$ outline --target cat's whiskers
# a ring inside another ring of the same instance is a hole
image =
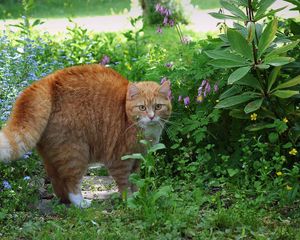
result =
[[[160,118],[164,123],[171,124],[175,125],[180,126],[180,124],[176,123],[173,121],[168,120],[166,119]]]
[[[127,134],[125,133],[130,129],[135,126],[138,126],[139,124],[139,122],[136,122],[130,125],[130,126],[126,128],[123,134]]]

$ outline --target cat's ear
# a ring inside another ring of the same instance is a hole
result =
[[[169,98],[170,92],[171,91],[170,86],[171,84],[169,80],[165,81],[164,81],[162,85],[161,85],[159,89],[159,93],[163,94],[164,95],[168,98]]]
[[[133,83],[129,83],[128,90],[128,96],[130,99],[139,94],[139,88]]]

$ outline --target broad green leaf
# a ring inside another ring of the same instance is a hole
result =
[[[300,84],[300,75],[299,75],[294,78],[284,83],[278,85],[275,89],[282,89],[292,87],[297,85]]]
[[[247,42],[247,40],[243,37],[241,33],[235,30],[228,28],[227,32],[227,36],[230,43],[230,47],[238,53],[247,58],[251,60],[253,60],[253,54],[251,45]]]
[[[233,169],[229,168],[231,169],[227,169],[227,171],[230,177],[232,177],[237,174],[239,173],[239,169]]]
[[[138,153],[135,153],[130,155],[126,155],[122,157],[121,156],[121,160],[135,159],[140,160],[144,160],[144,158],[142,154]]]
[[[209,57],[215,59],[225,59],[233,61],[240,63],[242,63],[241,62],[246,64],[247,62],[247,60],[236,54],[234,54],[228,51],[220,50],[211,50],[209,51],[205,51],[205,54]]]
[[[276,80],[281,68],[282,67],[275,67],[270,74],[268,78],[268,92],[270,91],[273,85]]]
[[[274,16],[275,13],[280,11],[286,8],[286,6],[276,9],[268,11],[268,12],[256,19],[255,20],[255,21],[259,21],[261,19],[265,17],[272,16],[270,17]]]
[[[246,86],[247,86],[251,87],[260,91],[262,91],[262,88],[257,78],[255,77],[251,74],[248,74],[246,75],[242,78],[234,83],[236,84]]]
[[[300,39],[299,39],[295,41],[287,44],[281,47],[277,48],[273,50],[264,57],[268,58],[271,58],[272,56],[276,56],[286,52],[292,49],[298,45],[300,41]]]
[[[244,112],[247,114],[255,111],[259,109],[261,106],[263,102],[263,98],[259,99],[249,102],[246,106],[245,105]]]
[[[236,0],[236,3],[237,1],[239,5],[246,7],[248,7],[248,0]]]
[[[155,152],[159,150],[164,149],[166,148],[164,144],[160,143],[156,144],[150,148],[148,152]]]
[[[259,6],[254,18],[257,21],[264,15],[266,11],[275,1],[276,0],[264,0],[259,2]]]
[[[276,32],[277,30],[277,26],[278,20],[275,18],[267,25],[262,34],[259,40],[258,49],[258,57],[260,58],[261,56],[269,46],[275,37]]]
[[[228,84],[233,84],[235,82],[239,80],[247,74],[251,68],[251,66],[246,66],[248,67],[243,67],[239,68],[232,73],[229,77],[228,82]]]
[[[219,98],[221,100],[232,96],[237,94],[241,92],[241,88],[237,86],[233,85],[235,86],[233,86],[221,94]]]
[[[271,123],[257,123],[259,124],[254,124],[249,126],[245,128],[248,131],[257,131],[262,130],[268,128],[268,129],[273,128],[275,128],[275,124],[273,123],[269,124]]]
[[[291,142],[287,142],[289,143],[284,144],[282,147],[286,149],[289,148],[291,148],[293,146]]]
[[[248,101],[252,99],[257,97],[258,96],[250,95],[239,95],[237,96],[233,96],[225,99],[219,102],[215,107],[216,108],[226,108],[234,106]]]
[[[209,13],[211,16],[215,18],[224,20],[225,19],[240,20],[238,17],[224,14],[218,13]]]
[[[249,116],[245,114],[245,112],[241,109],[234,109],[230,111],[229,114],[231,117],[239,119],[248,119],[249,117]]]
[[[271,94],[274,95],[280,98],[288,98],[293,96],[299,94],[299,91],[289,90],[277,90],[273,93]]]
[[[255,66],[258,67],[260,69],[266,69],[270,68],[270,65],[266,64],[259,64]]]
[[[247,63],[240,63],[235,61],[222,59],[216,59],[211,61],[210,60],[209,64],[216,67],[221,68],[227,68],[236,67],[240,67],[248,65]]]
[[[229,11],[235,16],[239,18],[243,21],[247,21],[248,19],[247,15],[245,15],[245,13],[232,3],[227,2],[229,1],[221,0],[220,3],[223,7]]]
[[[271,57],[273,58],[269,58],[265,59],[264,63],[267,64],[274,66],[280,66],[285,65],[289,63],[294,61],[296,59],[289,57]]]
[[[172,191],[172,190],[171,186],[170,186],[166,185],[168,186],[163,186],[158,189],[153,195],[152,197],[153,197],[152,201],[155,202],[160,198],[163,197],[168,197],[169,195]]]

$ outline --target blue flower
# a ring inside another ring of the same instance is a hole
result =
[[[6,189],[11,189],[12,188],[9,182],[5,180],[2,182],[2,184],[5,190]]]
[[[30,176],[26,176],[22,179],[25,180],[26,180],[26,181],[31,179]]]

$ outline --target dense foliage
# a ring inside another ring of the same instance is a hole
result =
[[[224,33],[217,37],[208,36],[205,40],[192,41],[185,39],[177,22],[162,27],[174,28],[174,34],[181,35],[175,49],[150,40],[143,28],[138,28],[141,18],[132,19],[133,30],[123,33],[93,34],[75,25],[65,36],[42,35],[34,31],[34,26],[40,21],[32,22],[25,16],[19,26],[19,33],[3,32],[0,36],[0,117],[0,123],[4,124],[19,93],[29,84],[58,69],[77,64],[99,63],[115,69],[131,81],[150,80],[159,82],[171,79],[174,114],[166,124],[166,130],[162,140],[164,144],[150,148],[146,156],[134,155],[143,162],[142,175],[132,175],[132,180],[138,184],[141,191],[125,202],[114,200],[113,204],[96,202],[95,206],[101,211],[89,210],[67,209],[53,201],[55,216],[41,216],[38,211],[29,216],[30,209],[36,207],[44,175],[42,164],[34,153],[26,154],[22,160],[6,165],[0,164],[0,223],[3,227],[2,236],[47,239],[49,234],[54,232],[58,238],[91,237],[104,236],[108,239],[193,239],[226,239],[230,238],[265,239],[299,238],[299,223],[300,171],[299,154],[300,150],[299,101],[299,35],[300,23],[291,19],[285,20],[274,18],[274,10],[268,12],[268,7],[275,1],[221,1],[222,7],[231,13],[213,13],[215,17],[222,19],[230,18],[239,21],[232,29],[223,24]],[[152,11],[159,14],[169,6],[163,4]],[[164,15],[159,21],[169,20],[177,17]],[[83,230],[80,235],[74,235],[73,227]],[[101,209],[110,209],[110,213],[103,213]]]

